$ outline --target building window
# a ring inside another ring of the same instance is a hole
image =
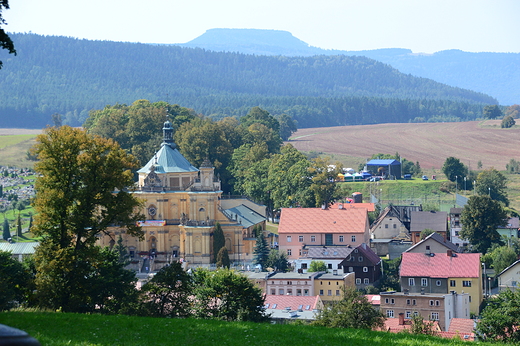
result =
[[[344,237],[345,236],[341,235],[339,237],[339,242],[344,242]]]
[[[430,246],[428,244],[426,247],[426,250],[430,250]]]
[[[292,281],[287,281],[287,285],[292,285]]]
[[[410,305],[411,304],[411,300],[409,299],[407,299],[406,302],[407,305]]]
[[[319,294],[319,295],[323,295],[324,294],[322,289],[321,291],[320,289]]]
[[[434,301],[432,300],[430,300],[429,303],[430,306],[433,306],[434,305]]]
[[[292,289],[288,289],[287,291],[287,295],[292,295]]]
[[[414,299],[412,299],[412,305],[416,305],[416,300]]]
[[[397,224],[393,224],[393,228],[396,229],[397,228]]]
[[[439,319],[439,313],[437,312],[432,312],[431,315],[431,319],[435,321],[438,321]]]
[[[450,287],[456,287],[456,280],[450,280]]]
[[[369,283],[369,278],[364,278],[364,284],[369,284],[370,282]]]
[[[386,314],[387,318],[394,318],[394,310],[386,310]]]
[[[328,246],[332,246],[333,244],[333,234],[325,234],[325,245]]]
[[[436,286],[441,286],[442,283],[441,280],[437,280],[436,282]]]
[[[411,311],[406,311],[405,314],[406,319],[407,318],[411,318]]]
[[[361,256],[359,256],[358,259],[359,262],[363,262],[363,257]]]
[[[284,289],[279,289],[279,295],[284,295]]]
[[[435,303],[436,306],[440,306],[440,301],[438,300],[436,300]]]
[[[304,240],[304,236],[299,235],[301,236],[297,237],[299,238],[299,242],[303,242]]]
[[[361,278],[356,278],[356,282],[355,280],[356,284],[361,284]]]
[[[353,270],[354,272],[353,267],[349,267],[349,272],[353,272]]]
[[[389,298],[385,298],[385,304],[388,304],[389,302]]]
[[[354,235],[352,236],[351,237],[351,242],[356,242],[356,236]]]
[[[287,249],[287,255],[290,256],[292,255],[292,250],[291,249]]]
[[[368,272],[368,267],[363,267],[363,272]]]
[[[276,290],[275,289],[271,289],[271,295],[276,295]]]
[[[296,291],[296,295],[299,296],[303,295],[302,294],[301,289],[297,289]]]
[[[393,297],[391,300],[391,304],[395,304],[395,300]]]
[[[427,278],[422,278],[421,281],[421,286],[425,287],[428,286],[428,282]]]
[[[463,283],[463,287],[471,287],[471,281],[469,280],[464,280]]]
[[[307,263],[302,263],[301,265],[301,269],[307,269]]]
[[[336,290],[336,296],[340,296],[340,290]]]
[[[299,256],[302,256],[302,249],[299,249]]]
[[[309,296],[309,290],[308,289],[304,289],[304,296]]]
[[[385,228],[388,228],[388,224],[385,224]]]
[[[415,279],[413,278],[409,278],[409,286],[415,286]]]
[[[287,242],[292,242],[292,236],[286,236]]]
[[[311,238],[310,236],[311,242],[316,242],[316,237],[315,236],[311,236]]]
[[[469,301],[471,304],[471,296],[467,296],[469,297]]]
[[[326,295],[331,296],[332,296],[332,290],[328,290],[328,294]]]
[[[327,266],[328,269],[332,269],[332,263],[328,263]]]

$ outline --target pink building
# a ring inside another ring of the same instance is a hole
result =
[[[361,244],[369,242],[369,227],[368,212],[374,209],[373,204],[362,203],[358,204],[346,204],[331,208],[324,209],[320,208],[283,208],[281,212],[280,222],[278,231],[279,235],[279,249],[287,252],[289,260],[294,260],[302,256],[306,255],[309,248],[315,246],[347,246],[356,247]]]

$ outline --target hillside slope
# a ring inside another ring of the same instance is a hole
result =
[[[473,119],[479,115],[483,104],[493,104],[497,101],[489,96],[471,91],[452,87],[426,79],[403,74],[387,65],[364,57],[332,56],[294,57],[255,56],[235,53],[210,52],[199,49],[117,42],[80,40],[66,37],[41,36],[32,34],[12,34],[19,55],[0,54],[4,65],[0,73],[0,127],[41,127],[50,121],[51,114],[60,113],[66,116],[66,123],[79,126],[90,110],[102,108],[107,104],[130,103],[138,99],[147,99],[153,102],[163,100],[186,107],[194,108],[197,112],[217,117],[245,115],[252,106],[262,106],[274,114],[287,113],[294,116],[302,127],[391,122],[404,122],[419,118],[423,121],[436,117],[462,119]]]
[[[520,84],[520,53],[491,53],[487,52],[473,53],[456,50],[443,51],[432,54],[414,54],[410,49],[383,49],[355,51],[327,50],[311,46],[285,31],[250,29],[212,29],[193,40],[179,45],[193,48],[197,47],[215,51],[226,51],[260,55],[306,56],[321,55],[333,55],[364,56],[388,64],[402,72],[407,73],[420,77],[429,78],[448,85],[477,91],[496,97],[500,103],[508,105],[520,103],[520,88],[516,87]]]

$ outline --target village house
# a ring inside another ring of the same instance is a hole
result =
[[[355,288],[355,274],[353,273],[342,274],[326,273],[321,273],[315,277],[314,282],[314,292],[318,294],[321,298],[324,303],[328,303],[341,300],[343,297],[343,289],[350,288]]]
[[[393,318],[402,314],[406,319],[410,319],[414,313],[422,316],[424,320],[429,320],[438,321],[440,327],[442,331],[447,331],[453,318],[463,318],[468,319],[470,316],[470,310],[469,293],[458,294],[454,291],[445,294],[437,293],[410,293],[406,291],[404,292],[381,292],[380,309],[388,318]]]
[[[267,315],[269,315],[271,320],[280,323],[284,323],[293,320],[298,320],[311,321],[316,319],[316,315],[322,310],[324,305],[320,297],[321,296],[295,296],[267,295],[265,298],[264,308]]]
[[[501,292],[505,290],[509,290],[516,291],[520,286],[520,260],[517,260],[497,275],[499,291]]]
[[[282,208],[279,227],[278,231],[279,235],[279,249],[286,252],[290,261],[293,262],[303,256],[307,255],[308,249],[312,247],[334,246],[355,247],[363,243],[368,243],[369,237],[369,231],[368,210],[365,203],[360,203],[359,208],[355,203],[338,205],[338,208]],[[373,204],[370,204],[373,211]]]
[[[423,211],[411,211],[411,218],[410,231],[412,243],[415,244],[421,241],[420,233],[426,229],[430,229],[440,234],[443,238],[447,239],[447,212]]]
[[[445,253],[449,250],[452,250],[454,254],[462,251],[459,247],[447,240],[436,232],[434,232],[421,241],[409,248],[404,252],[421,253],[425,254],[432,253]]]
[[[364,243],[355,248],[340,264],[340,266],[345,273],[355,273],[355,282],[356,288],[360,289],[369,286],[377,285],[381,277],[382,263],[381,259]]]
[[[479,253],[455,253],[451,250],[448,250],[444,253],[416,253],[406,252],[402,254],[402,260],[400,268],[400,283],[403,291],[408,290],[409,294],[422,293],[429,293],[446,294],[454,291],[459,294],[465,293],[469,293],[470,312],[476,314],[480,313],[480,305],[483,299],[482,282],[482,269]]]
[[[312,261],[321,261],[325,263],[329,272],[334,272],[338,274],[342,274],[343,270],[340,264],[355,248],[349,246],[345,247],[327,246],[316,247],[309,247],[300,258],[294,260],[294,267],[305,273],[309,268]]]

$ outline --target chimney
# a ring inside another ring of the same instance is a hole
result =
[[[405,323],[404,313],[399,313],[399,325],[404,325]]]
[[[451,249],[448,249],[447,251],[447,255],[448,257],[452,257],[453,255],[453,253]]]

